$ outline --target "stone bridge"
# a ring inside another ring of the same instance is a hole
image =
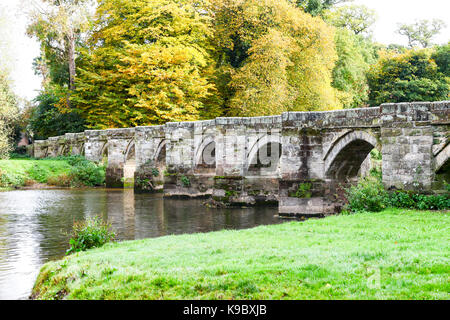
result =
[[[163,191],[166,197],[210,197],[218,203],[237,205],[278,204],[280,214],[323,214],[332,213],[339,210],[343,188],[356,181],[358,177],[369,169],[371,164],[370,154],[374,148],[381,152],[382,181],[387,189],[415,190],[422,192],[438,192],[444,190],[445,181],[450,182],[449,170],[450,142],[450,101],[437,102],[384,104],[379,107],[319,112],[288,112],[278,116],[243,118],[220,118],[204,121],[168,123],[164,125],[121,129],[93,130],[51,138],[44,141],[35,141],[33,151],[36,158],[51,157],[62,155],[83,155],[90,160],[107,164],[106,187],[120,187],[133,182],[136,191]]]

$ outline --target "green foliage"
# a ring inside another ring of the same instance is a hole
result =
[[[73,225],[70,241],[69,240],[70,247],[67,251],[67,254],[70,254],[82,251],[85,251],[89,249],[102,246],[107,243],[112,241],[115,237],[115,233],[109,229],[112,227],[101,219],[102,218],[96,217],[94,218],[89,218],[83,222],[78,222]]]
[[[51,90],[47,90],[39,94],[35,100],[37,104],[33,109],[29,123],[29,129],[33,132],[35,140],[43,140],[49,138],[47,137],[64,135],[66,133],[74,133],[81,132],[85,130],[84,120],[80,116],[80,115],[74,112],[62,113],[57,106],[60,98]]]
[[[184,176],[181,176],[180,180],[183,186],[185,187],[189,187],[191,183],[190,182],[189,178],[183,175]]]
[[[377,212],[381,211],[386,208],[386,199],[388,198],[388,194],[380,180],[372,176],[368,176],[361,179],[356,186],[351,186],[350,188],[346,189],[348,202],[347,209],[353,212],[360,211],[370,211]]]
[[[14,124],[18,117],[19,111],[18,112],[17,98],[11,89],[11,85],[8,77],[8,73],[3,70],[4,65],[0,65],[0,159],[8,157],[10,152],[13,150],[14,135]]]
[[[372,149],[374,150],[371,150],[370,155],[372,160],[382,160],[382,153],[376,149]]]
[[[429,195],[419,194],[411,192],[400,191],[396,191],[391,193],[387,202],[392,207],[413,209],[426,210],[446,210],[450,209],[450,195]]]
[[[5,171],[4,169],[0,168],[0,188],[6,188],[19,187],[25,185],[25,180],[24,176],[18,173]]]
[[[0,161],[0,187],[21,187],[28,183],[32,184],[34,182],[45,183],[58,186],[71,186],[75,187],[88,186],[102,186],[105,182],[105,167],[86,160],[83,156],[60,156],[62,157],[49,158],[38,160],[24,158],[15,160],[4,160]]]
[[[411,50],[402,54],[398,54],[386,52],[382,52],[379,61],[373,66],[368,74],[368,82],[370,90],[369,97],[369,101],[371,105],[378,105],[382,103],[395,102],[424,101],[431,101],[444,100],[448,99],[449,91],[449,81],[438,69],[437,65],[431,58],[431,50]]]
[[[325,19],[334,26],[338,28],[346,29],[350,31],[356,35],[363,35],[367,36],[371,34],[371,30],[370,29],[376,21],[376,11],[369,8],[363,5],[344,5],[346,6],[341,6],[329,11],[325,15]]]
[[[339,90],[338,97],[344,108],[350,108],[361,107],[368,101],[369,88],[366,76],[371,64],[376,63],[375,50],[372,44],[367,40],[344,29],[340,29],[336,33],[335,39],[338,56],[338,60],[335,65],[333,71],[333,79],[332,86]]]
[[[70,174],[73,178],[73,185],[89,186],[91,187],[96,186],[100,186],[104,185],[105,181],[105,167],[102,165],[98,165],[92,162],[87,160],[83,157],[79,156],[73,156],[66,159],[73,167]]]
[[[302,198],[311,198],[312,194],[311,192],[312,186],[312,184],[310,183],[300,183],[295,193],[293,193],[290,195],[291,197]]]
[[[305,11],[313,16],[316,16],[322,14],[326,10],[330,9],[331,8],[337,4],[349,1],[352,1],[350,0],[291,0],[289,1],[294,3]]]
[[[435,47],[435,52],[433,53],[431,58],[435,61],[438,67],[439,72],[443,73],[446,77],[450,77],[450,42],[445,45]]]
[[[397,191],[389,192],[385,190],[381,180],[381,175],[376,174],[361,179],[358,184],[347,189],[347,196],[348,202],[347,209],[353,212],[360,211],[367,211],[378,212],[388,207],[424,210],[450,210],[450,194],[438,195],[428,195],[410,191]]]
[[[155,177],[159,176],[160,173],[158,169],[156,168],[152,168],[151,171],[152,175]]]

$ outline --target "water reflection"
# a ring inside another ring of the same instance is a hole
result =
[[[117,190],[94,189],[96,190],[36,190],[0,192],[0,299],[14,299],[27,298],[39,269],[45,262],[62,257],[68,247],[67,233],[69,233],[74,222],[98,215],[109,221],[116,232],[119,240],[128,240],[162,236],[172,234],[206,232],[224,229],[238,229],[254,227],[258,225],[278,223],[277,208],[223,209],[210,209],[202,206],[202,200],[163,200],[162,195],[150,195],[134,194],[133,189]]]

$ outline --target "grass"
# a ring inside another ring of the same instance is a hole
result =
[[[77,186],[94,186],[103,185],[105,176],[105,168],[87,160],[83,157],[79,156],[67,156],[69,157],[48,158],[39,160],[35,159],[20,158],[7,160],[0,160],[0,191],[10,190],[10,189],[33,185],[37,183],[45,184],[62,187]]]
[[[27,185],[35,183],[47,183],[49,179],[57,178],[63,175],[68,175],[73,167],[66,161],[62,160],[42,160],[20,159],[11,159],[9,160],[0,160],[0,187],[7,188],[21,187]]]
[[[449,299],[450,245],[449,229],[450,221],[448,213],[391,209],[376,213],[360,213],[327,217],[323,219],[313,219],[303,222],[292,222],[237,231],[222,231],[204,234],[181,235],[109,244],[103,247],[76,254],[43,266],[33,289],[33,297],[40,299],[286,299]]]

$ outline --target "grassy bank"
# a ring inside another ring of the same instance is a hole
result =
[[[376,213],[361,213],[328,217],[324,219],[314,219],[303,222],[292,222],[238,231],[225,231],[203,234],[184,235],[109,244],[101,248],[70,256],[62,260],[46,264],[41,270],[33,290],[34,297],[45,299],[283,299],[449,299],[450,285],[449,280],[450,249],[449,234],[450,218],[448,213],[391,209]]]
[[[0,189],[6,190],[39,184],[45,184],[62,187],[77,186],[91,186],[102,185],[104,182],[104,168],[96,165],[79,156],[72,156],[70,157],[64,157],[41,159],[42,160],[21,158],[21,159],[0,160]]]

